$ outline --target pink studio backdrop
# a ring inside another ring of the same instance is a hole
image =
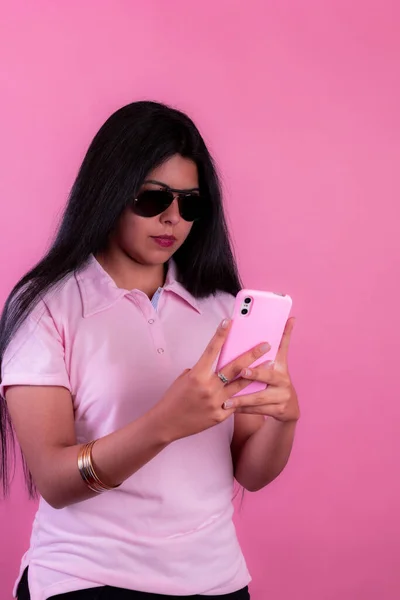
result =
[[[399,338],[399,261],[400,5],[394,0],[255,1],[229,0],[190,2],[180,0],[56,2],[39,0],[33,3],[4,2],[0,24],[1,192],[1,259],[0,304],[17,278],[40,256],[48,243],[88,143],[105,118],[119,106],[139,98],[159,99],[176,105],[192,114],[210,144],[222,172],[229,218],[245,285],[287,291],[293,296],[297,321],[291,355],[292,373],[300,395],[303,414],[292,459],[282,477],[258,495],[247,494],[237,518],[238,531],[253,575],[253,600],[396,600],[400,597],[399,440],[400,397],[398,380]],[[21,555],[26,548],[35,506],[25,498],[18,474],[10,500],[0,503],[0,600],[8,600]]]

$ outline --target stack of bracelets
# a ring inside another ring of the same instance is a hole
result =
[[[100,493],[114,489],[120,485],[110,486],[103,483],[97,475],[93,465],[92,454],[92,449],[97,440],[95,440],[86,444],[81,447],[78,456],[78,469],[83,480],[86,484],[93,492]]]

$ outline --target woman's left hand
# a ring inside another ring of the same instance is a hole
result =
[[[299,419],[300,413],[297,395],[290,378],[288,367],[288,353],[291,335],[294,324],[294,319],[290,318],[287,323],[275,361],[270,361],[257,367],[244,369],[240,375],[242,378],[267,384],[267,388],[263,391],[232,398],[226,404],[236,408],[236,412],[250,414],[270,416],[281,422],[294,422]]]

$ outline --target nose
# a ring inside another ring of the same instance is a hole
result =
[[[181,219],[177,197],[174,197],[174,199],[170,206],[160,215],[160,219],[162,223],[166,224],[177,225]]]

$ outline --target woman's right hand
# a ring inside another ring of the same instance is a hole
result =
[[[265,343],[257,346],[242,355],[224,367],[223,373],[230,383],[225,385],[213,370],[214,365],[228,335],[232,323],[228,320],[224,320],[209,343],[200,359],[192,369],[186,369],[174,382],[157,405],[153,409],[158,415],[158,421],[165,431],[168,441],[172,441],[199,433],[224,421],[234,413],[234,409],[224,408],[224,403],[237,393],[249,385],[252,381],[237,378],[241,371],[252,364],[256,359],[269,351],[270,347]]]

